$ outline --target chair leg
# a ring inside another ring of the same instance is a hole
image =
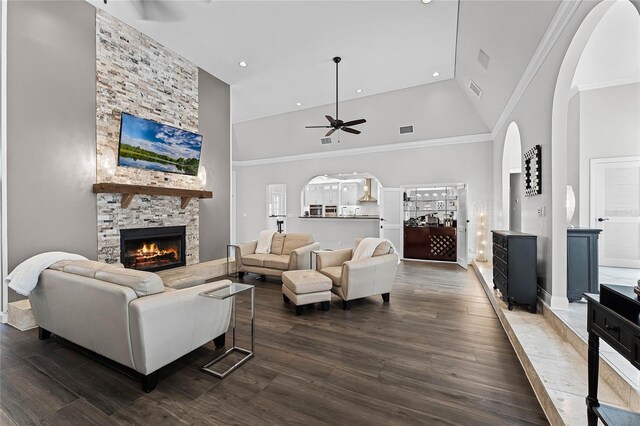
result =
[[[296,306],[296,315],[299,316],[302,314],[303,310],[303,306],[301,304],[300,306]]]
[[[149,393],[155,389],[157,385],[158,379],[158,371],[157,371],[142,377],[141,381],[142,383],[142,388],[144,392]]]
[[[343,300],[343,309],[349,311],[351,309],[352,305],[352,301],[349,301]]]
[[[323,301],[325,302],[321,302],[322,306],[322,310],[326,312],[330,310],[330,302],[328,301]]]
[[[284,303],[288,304],[290,303],[290,299],[284,294],[283,295],[283,299]]]
[[[51,335],[51,332],[39,326],[38,333],[39,340],[44,340],[48,339]]]
[[[385,293],[381,295],[384,303],[388,303],[390,298],[390,293]]]
[[[223,348],[225,345],[225,340],[226,334],[223,334],[213,339],[214,344],[217,350],[218,349]]]

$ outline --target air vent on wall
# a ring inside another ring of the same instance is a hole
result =
[[[329,137],[323,137],[325,138],[321,138],[321,144],[330,144],[332,143],[332,139]]]
[[[481,99],[483,92],[477,84],[471,80],[469,82],[469,87],[479,99],[480,97]]]
[[[479,63],[486,69],[488,68],[489,61],[490,59],[488,55],[481,49],[479,50],[478,59]]]
[[[414,130],[412,125],[408,125],[410,126],[404,126],[400,127],[400,134],[414,133],[413,132]]]

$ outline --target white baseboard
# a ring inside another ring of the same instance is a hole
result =
[[[0,323],[6,324],[8,320],[8,312],[1,312],[0,315]]]

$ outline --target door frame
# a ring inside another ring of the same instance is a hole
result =
[[[448,183],[433,183],[407,184],[399,185],[399,187],[403,192],[407,189],[410,189],[418,187],[438,187],[442,186],[457,187],[464,186],[467,191],[467,219],[469,219],[469,205],[468,201],[469,197],[469,184],[462,182],[450,182]],[[469,230],[467,226],[467,261],[469,258]],[[400,208],[402,213],[401,217],[404,218],[404,200],[402,197],[400,204]],[[401,232],[400,240],[402,247],[402,251],[403,255],[404,239],[404,232]],[[427,260],[427,262],[442,262],[435,260]],[[418,261],[422,260],[416,259],[407,259],[407,260]],[[452,262],[446,261],[446,263],[457,263],[457,259],[456,262]],[[404,220],[403,218],[402,228],[404,228]],[[403,256],[400,257],[405,260]]]

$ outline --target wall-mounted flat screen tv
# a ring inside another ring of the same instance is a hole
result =
[[[118,164],[120,166],[196,176],[198,171],[202,141],[201,135],[150,120],[145,119],[123,112],[121,118]]]

